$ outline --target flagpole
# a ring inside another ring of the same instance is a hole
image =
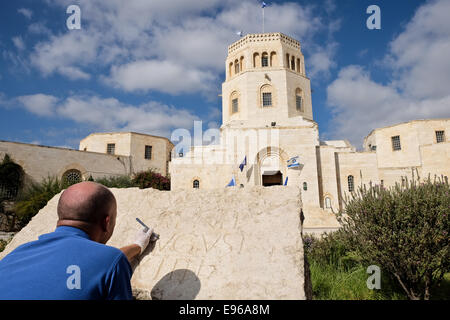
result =
[[[262,32],[263,34],[265,30],[264,26],[265,28],[265,21],[264,10],[264,6],[262,9],[263,24],[263,32]]]

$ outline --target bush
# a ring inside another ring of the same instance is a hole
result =
[[[19,194],[15,208],[15,212],[19,220],[22,227],[26,225],[31,219],[35,215],[46,205],[49,200],[59,193],[66,187],[58,178],[48,177],[40,183],[32,183],[28,186]]]
[[[21,166],[17,164],[10,158],[8,154],[5,154],[4,158],[0,164],[0,201],[5,200],[9,200],[15,198],[18,192],[23,186],[24,172]]]
[[[331,265],[344,270],[349,270],[361,264],[362,260],[355,251],[351,244],[351,240],[348,234],[341,229],[338,231],[323,235],[320,239],[315,237],[306,237],[304,238],[306,252],[309,259],[323,265]]]
[[[2,252],[5,248],[8,243],[7,241],[1,240],[0,241],[0,252]]]
[[[137,186],[132,180],[129,176],[119,176],[115,177],[106,177],[95,180],[95,182],[96,182],[105,186],[109,188],[126,188],[137,187]],[[89,181],[94,181],[94,179],[93,179]]]
[[[161,175],[162,174],[156,173],[151,169],[146,171],[140,172],[135,175],[132,181],[137,186],[142,189],[147,188],[152,188],[162,190],[170,190],[170,179]]]
[[[410,299],[430,299],[431,289],[441,283],[445,273],[450,271],[450,252],[449,241],[450,219],[449,215],[450,207],[450,190],[448,182],[434,181],[428,180],[420,184],[416,182],[408,183],[403,187],[397,184],[394,188],[386,189],[379,186],[367,188],[359,188],[347,204],[344,212],[340,212],[339,216],[343,225],[342,232],[348,234],[352,247],[367,265],[376,264],[382,269],[393,275]]]

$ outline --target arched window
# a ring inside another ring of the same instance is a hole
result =
[[[253,67],[256,68],[260,67],[260,57],[259,53],[254,53],[253,56]]]
[[[244,69],[244,58],[245,57],[241,56],[240,61],[239,65],[240,63],[240,71],[242,72]]]
[[[294,72],[295,70],[295,58],[296,57],[292,56],[291,61],[291,68]]]
[[[275,105],[275,100],[274,91],[271,85],[267,84],[263,86],[262,86],[260,91],[261,91],[260,97],[261,101],[261,107],[271,107]]]
[[[199,189],[199,179],[198,181],[197,179],[193,181],[193,188],[195,189]]]
[[[325,200],[325,208],[331,208],[331,201],[330,197],[326,197]]]
[[[286,67],[289,68],[290,66],[290,56],[287,52],[286,57]]]
[[[233,114],[239,112],[239,95],[237,91],[234,91],[230,96],[230,113]]]
[[[63,183],[64,183],[70,186],[71,185],[81,182],[82,182],[82,175],[80,171],[75,169],[73,169],[66,171],[63,175]]]
[[[296,70],[299,74],[300,72],[300,60],[301,59],[297,58]]]
[[[270,66],[273,67],[278,66],[277,56],[276,52],[271,52],[270,55]]]
[[[349,175],[348,178],[348,191],[350,192],[354,192],[354,177],[351,175]]]
[[[295,95],[296,101],[296,111],[301,112],[303,112],[303,100],[302,91],[299,87],[298,89],[297,87]]]
[[[306,191],[307,191],[307,182],[303,182],[303,190]]]
[[[261,66],[264,67],[268,67],[269,65],[269,58],[267,53],[265,51],[262,55],[261,60]]]
[[[235,63],[235,74],[238,74],[240,71],[239,61],[236,59],[234,63]]]
[[[232,77],[233,73],[233,62],[230,62],[229,67],[229,77]]]

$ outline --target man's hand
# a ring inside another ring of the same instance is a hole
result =
[[[145,250],[148,245],[150,241],[151,236],[153,232],[153,228],[149,228],[147,232],[144,232],[144,229],[139,230],[135,237],[135,241],[133,243],[138,245],[141,249],[140,254]]]

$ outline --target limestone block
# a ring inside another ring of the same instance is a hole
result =
[[[138,217],[160,234],[160,240],[147,250],[135,266],[132,282],[134,293],[138,292],[140,297],[159,299],[304,299],[304,266],[300,219],[299,214],[301,205],[299,188],[277,186],[268,188],[260,187],[201,190],[160,191],[152,189],[112,189],[118,203],[118,214],[115,232],[107,245],[119,247],[129,244],[141,226],[134,219]],[[36,239],[40,234],[53,231],[57,220],[56,207],[59,195],[53,198],[25,228],[18,233],[0,256],[0,259],[19,245]]]

